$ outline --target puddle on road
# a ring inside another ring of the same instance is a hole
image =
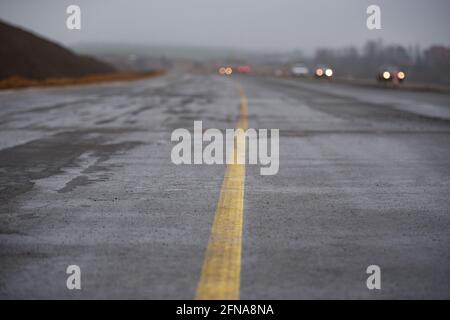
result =
[[[73,132],[65,132],[0,151],[0,169],[3,173],[0,177],[0,183],[3,187],[0,197],[1,202],[5,204],[18,195],[29,191],[35,186],[47,191],[60,192],[68,192],[78,185],[103,180],[107,178],[106,172],[108,168],[101,164],[110,158],[115,153],[131,149],[143,143],[135,141],[127,141],[107,145],[104,137],[93,136],[87,133]],[[85,178],[76,178],[84,175],[89,178],[87,182]]]
[[[46,178],[35,180],[33,180],[36,188],[45,192],[67,192],[72,190],[78,185],[89,184],[89,176],[83,175],[83,171],[92,166],[99,160],[99,157],[94,156],[93,152],[87,152],[78,157],[74,162],[74,166],[66,167],[61,169],[62,173],[50,176]]]

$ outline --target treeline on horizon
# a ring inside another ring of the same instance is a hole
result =
[[[422,50],[419,46],[411,47],[406,47],[399,45],[384,45],[381,40],[370,40],[360,49],[352,46],[340,49],[330,49],[322,48],[317,50],[311,62],[313,64],[326,64],[332,66],[338,75],[343,77],[369,79],[373,79],[380,70],[385,66],[395,66],[403,70],[407,73],[407,79],[411,81],[429,83],[450,84],[450,47],[435,45]]]

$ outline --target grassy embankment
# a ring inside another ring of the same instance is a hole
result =
[[[105,74],[101,74],[72,78],[51,78],[40,80],[30,79],[18,76],[14,76],[0,80],[0,89],[16,89],[32,87],[48,87],[57,86],[80,85],[106,82],[121,81],[130,81],[159,76],[164,74],[164,71],[160,70],[153,71],[139,73],[123,72]]]

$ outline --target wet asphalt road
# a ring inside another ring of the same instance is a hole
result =
[[[225,170],[221,165],[173,165],[170,160],[172,131],[177,128],[193,129],[193,120],[202,120],[204,128],[234,128],[239,114],[239,97],[234,80],[238,79],[248,96],[249,128],[280,128],[280,170],[276,176],[261,176],[259,166],[247,165],[240,292],[243,299],[366,298],[450,298],[450,95],[410,92],[308,81],[248,77],[228,78],[210,75],[169,74],[165,77],[134,82],[75,87],[0,92],[0,298],[102,298],[193,299],[196,289]],[[370,292],[366,286],[366,267],[373,264],[380,265],[382,274],[382,290]],[[66,289],[66,266],[78,264],[82,272],[82,291]]]

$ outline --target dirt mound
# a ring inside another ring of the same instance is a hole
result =
[[[12,26],[0,21],[0,80],[14,76],[18,76],[31,79],[40,79],[64,77],[80,77],[95,74],[104,74],[117,71],[112,66],[108,64],[87,56],[78,55],[57,44],[42,38],[19,28]]]

